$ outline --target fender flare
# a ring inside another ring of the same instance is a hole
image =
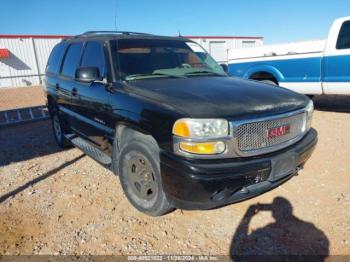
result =
[[[253,73],[264,72],[269,73],[274,76],[277,81],[279,82],[283,82],[285,78],[283,74],[276,68],[270,65],[256,65],[251,67],[244,73],[243,78],[246,79],[250,79],[251,75],[255,74]]]

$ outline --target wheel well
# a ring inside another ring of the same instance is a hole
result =
[[[114,138],[117,143],[115,148],[116,149],[118,154],[119,152],[122,148],[124,146],[125,142],[131,141],[134,139],[139,139],[142,141],[148,141],[158,146],[158,144],[156,140],[152,135],[145,131],[138,128],[134,128],[130,126],[123,124],[118,124],[115,129],[115,138]]]
[[[277,85],[278,85],[278,81],[274,76],[274,75],[268,72],[255,72],[257,73],[253,73],[249,78],[250,79],[259,81],[264,80],[268,80],[272,81]]]
[[[118,168],[117,165],[118,161],[117,160],[122,149],[125,144],[129,141],[138,140],[142,141],[151,146],[151,145],[155,146],[159,151],[159,147],[157,142],[153,136],[143,130],[138,129],[140,128],[135,128],[128,126],[124,124],[118,124],[116,127],[114,140],[112,156],[113,160],[113,164],[112,169],[116,172]]]
[[[138,126],[130,125],[126,123],[120,123],[116,126],[115,131],[115,136],[119,139],[117,140],[122,140],[124,141],[128,139],[133,136],[138,136],[151,137],[154,139],[149,133],[144,130],[140,129]]]

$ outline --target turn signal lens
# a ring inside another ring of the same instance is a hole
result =
[[[174,124],[173,129],[173,134],[174,134],[181,137],[190,137],[190,130],[188,124],[184,121],[178,121]]]
[[[191,142],[180,142],[179,145],[181,150],[189,153],[196,154],[206,155],[219,154],[224,152],[226,148],[226,146],[224,142],[220,141],[216,142],[197,142],[199,143]]]
[[[310,100],[310,101],[306,108],[307,115],[306,126],[306,131],[308,131],[311,127],[312,118],[314,109],[314,105],[312,100]]]

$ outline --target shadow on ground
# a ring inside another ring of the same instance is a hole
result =
[[[346,96],[328,95],[324,95],[320,96],[314,96],[313,100],[315,107],[315,109],[320,111],[341,112],[345,112],[350,113],[350,96]]]
[[[0,128],[0,167],[11,163],[23,161],[46,155],[62,151],[56,144],[53,135],[50,121],[40,121],[16,126],[4,127]]]
[[[84,154],[81,155],[49,171],[42,175],[41,175],[19,187],[7,193],[2,196],[0,196],[0,203],[4,202],[6,200],[11,197],[13,197],[19,193],[41,181],[55,174],[59,171],[72,164],[76,162],[85,156]]]
[[[322,261],[329,255],[329,241],[325,233],[316,227],[311,223],[300,219],[293,214],[293,207],[289,201],[282,197],[276,197],[271,204],[262,204],[252,205],[248,208],[235,233],[232,240],[230,250],[231,255],[234,260],[238,260],[247,256],[259,256],[256,261],[261,261],[265,254],[269,259],[268,255],[298,255],[312,255],[315,257],[309,257],[311,260]],[[249,233],[249,225],[253,217],[260,212],[267,212],[271,212],[275,222],[269,224],[261,228],[259,228]]]
[[[50,121],[41,121],[26,124],[8,127],[0,129],[0,167],[7,165],[11,163],[23,161],[55,153],[61,151],[61,149],[57,145],[54,139]],[[1,203],[39,182],[55,174],[59,171],[79,160],[86,155],[83,154],[67,162],[41,175],[19,187],[1,196],[0,197],[0,203]]]

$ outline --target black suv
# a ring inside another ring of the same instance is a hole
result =
[[[317,132],[310,127],[314,104],[309,98],[280,87],[229,77],[222,66],[218,65],[203,48],[194,42],[181,37],[168,37],[128,32],[88,32],[63,41],[55,46],[48,60],[45,79],[48,107],[52,121],[55,138],[60,147],[65,147],[72,144],[118,175],[127,198],[138,210],[154,216],[165,214],[174,208],[191,209],[208,209],[247,199],[267,191],[283,183],[296,174],[310,156],[317,142]]]

